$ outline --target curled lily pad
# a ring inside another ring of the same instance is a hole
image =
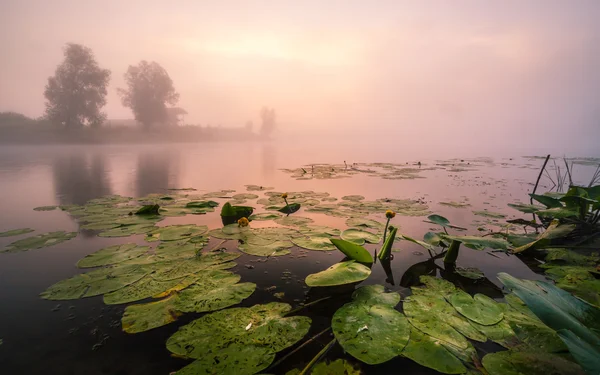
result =
[[[299,203],[291,203],[287,205],[280,208],[275,208],[275,210],[286,214],[290,214],[295,212],[299,210],[301,208],[301,204]],[[269,209],[268,206],[267,209]]]
[[[56,245],[74,238],[78,234],[75,232],[71,232],[57,231],[55,232],[50,232],[18,240],[10,244],[0,251],[0,252],[17,252],[43,248]]]
[[[256,245],[249,243],[240,244],[237,248],[241,251],[248,254],[258,256],[279,256],[286,255],[291,253],[289,248],[293,247],[293,243],[289,241],[276,241],[265,245]]]
[[[0,232],[0,237],[7,237],[20,235],[28,233],[35,231],[34,230],[30,228],[19,228],[21,229],[17,229],[9,230],[4,232]]]
[[[450,352],[442,345],[440,345],[439,341],[421,332],[417,329],[410,330],[410,338],[401,355],[410,359],[423,366],[428,367],[445,374],[461,374],[465,373],[466,369],[462,362]]]
[[[198,225],[172,225],[159,228],[147,233],[146,241],[177,241],[193,237],[202,235],[208,232],[208,226],[196,226]]]
[[[96,267],[115,264],[139,257],[146,253],[149,249],[149,246],[139,246],[134,243],[127,243],[129,244],[116,245],[110,246],[99,250],[91,254],[80,260],[76,265],[80,268],[85,268]]]
[[[283,317],[292,307],[283,303],[270,303],[246,308],[232,308],[208,314],[182,327],[168,339],[166,345],[168,350],[177,355],[197,359],[178,373],[187,374],[209,374],[220,373],[243,374],[254,374],[269,366],[277,352],[291,346],[303,338],[309,330],[311,319],[303,316]]]
[[[182,313],[176,310],[174,306],[174,301],[178,298],[175,294],[171,296],[159,301],[128,306],[125,310],[122,320],[122,330],[131,334],[143,332],[169,324],[175,321]]]
[[[443,239],[449,241],[456,241],[461,243],[464,245],[473,249],[480,250],[487,248],[502,250],[507,250],[510,245],[507,241],[501,238],[486,237],[470,236],[457,236],[442,234],[438,234]]]
[[[564,237],[570,233],[576,228],[576,224],[560,224],[559,220],[554,219],[550,224],[545,231],[532,241],[515,248],[511,252],[516,253],[522,252],[528,249],[549,244],[549,241],[555,239]]]
[[[567,374],[580,375],[584,375],[583,369],[577,364],[567,360],[558,355],[549,353],[537,352],[502,351],[488,354],[482,359],[482,363],[485,369],[491,375],[519,375],[523,374],[532,375],[562,375]]]
[[[468,293],[461,291],[457,291],[446,298],[460,314],[477,323],[483,325],[493,325],[499,322],[503,319],[503,313],[497,302],[490,298],[482,294],[477,294],[472,298]]]
[[[393,308],[399,302],[400,296],[396,293],[385,293],[382,285],[370,285],[358,289],[353,295],[353,300],[337,310],[332,319],[332,327],[335,337],[347,353],[367,364],[379,364],[390,360],[400,354],[408,342],[411,328],[405,316]]]
[[[331,239],[332,244],[349,258],[357,261],[363,263],[373,263],[373,259],[370,253],[366,249],[361,246],[349,241],[337,239]]]
[[[371,243],[379,243],[381,239],[379,235],[363,230],[354,228],[349,228],[351,229],[347,229],[341,233],[341,238],[346,241],[352,242],[358,245],[362,245],[366,242]]]
[[[365,280],[371,273],[371,269],[362,264],[352,260],[335,264],[327,269],[317,273],[308,275],[305,280],[306,284],[311,287],[344,285],[359,282]]]
[[[53,300],[69,300],[100,295],[118,290],[139,280],[150,272],[146,267],[135,265],[130,266],[112,267],[108,267],[77,275],[70,278],[57,282],[39,295],[44,299]]]
[[[337,248],[330,242],[331,236],[326,234],[321,234],[317,235],[312,235],[309,237],[300,237],[292,238],[291,241],[297,246],[301,247],[305,249],[312,250],[327,251],[334,250]]]

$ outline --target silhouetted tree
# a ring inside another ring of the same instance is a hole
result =
[[[147,129],[155,124],[164,124],[168,122],[168,114],[166,104],[175,105],[179,98],[179,94],[174,90],[173,82],[164,68],[155,62],[142,61],[136,66],[130,65],[124,76],[127,85],[127,89],[118,89],[123,105],[132,109],[135,119]]]
[[[80,127],[84,125],[97,126],[101,125],[107,116],[99,110],[106,104],[107,86],[110,80],[111,72],[98,66],[91,49],[82,45],[70,43],[64,49],[64,61],[56,68],[55,75],[48,78],[48,82],[45,88],[44,95],[47,100],[46,105],[46,116],[51,122],[61,124],[68,128]]]
[[[260,113],[262,125],[261,123],[260,135],[264,136],[268,136],[272,133],[276,126],[276,114],[274,109],[270,109],[266,107],[263,107]]]

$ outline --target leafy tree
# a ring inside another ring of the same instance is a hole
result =
[[[260,113],[261,119],[262,124],[261,125],[260,134],[265,137],[271,134],[274,130],[276,126],[276,115],[275,110],[271,108],[263,107]]]
[[[155,62],[142,61],[136,66],[130,65],[124,76],[127,85],[127,89],[119,89],[123,105],[132,109],[136,120],[147,129],[156,124],[164,124],[168,123],[169,117],[166,104],[175,105],[179,98],[179,94],[174,90],[173,82],[164,68]]]
[[[93,127],[101,125],[107,116],[99,110],[106,104],[107,87],[110,80],[111,71],[105,69],[101,69],[95,59],[92,50],[84,45],[69,43],[64,50],[64,61],[56,68],[55,75],[48,78],[48,82],[45,88],[44,95],[47,100],[46,105],[46,118],[54,123],[61,124],[68,128],[80,127],[84,125],[89,125]]]

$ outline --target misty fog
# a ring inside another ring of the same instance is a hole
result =
[[[210,2],[180,1],[170,4],[161,1],[4,1],[0,6],[0,50],[0,111],[14,111],[34,118],[44,115],[43,87],[61,60],[65,43],[78,43],[91,48],[99,65],[112,71],[105,110],[108,119],[133,119],[131,111],[122,105],[116,89],[124,86],[123,76],[129,65],[145,60],[158,62],[168,72],[180,97],[178,105],[186,110],[185,124],[239,127],[250,121],[259,124],[259,109],[266,105],[277,109],[278,123],[276,137],[305,136],[354,142],[365,139],[392,142],[405,148],[444,147],[487,153],[510,150],[523,154],[550,151],[580,155],[596,153],[600,124],[598,93],[600,86],[600,2],[594,0],[560,1],[385,1],[370,3],[361,1],[299,2],[239,1]]]

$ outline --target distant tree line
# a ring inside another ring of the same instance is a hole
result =
[[[105,122],[107,115],[101,110],[106,104],[107,89],[111,76],[110,70],[101,68],[98,64],[91,49],[80,44],[68,43],[64,49],[64,61],[57,67],[53,76],[49,77],[44,92],[46,100],[45,120],[68,129],[87,127],[97,128]],[[176,123],[178,116],[188,114],[185,110],[175,107],[179,99],[172,80],[166,70],[156,62],[143,60],[136,65],[130,65],[124,75],[126,87],[117,89],[122,105],[131,109],[136,121],[146,129],[163,125]],[[276,115],[274,109],[265,107],[260,111],[261,123],[260,136],[268,137],[276,127]]]

